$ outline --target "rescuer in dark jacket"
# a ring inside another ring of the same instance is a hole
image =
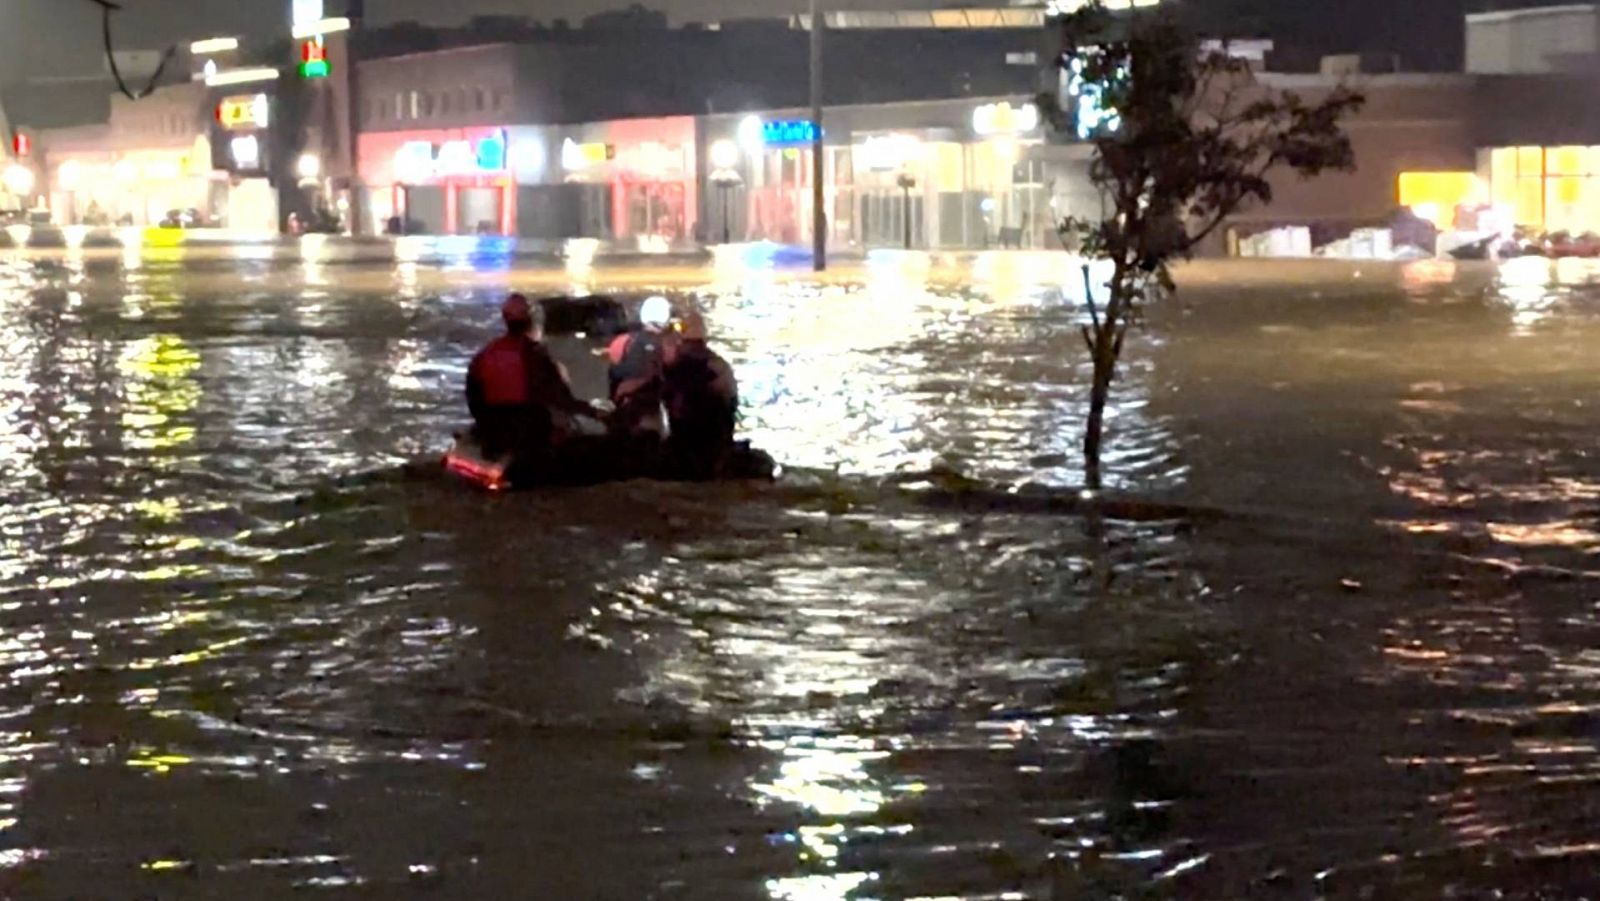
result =
[[[468,371],[466,390],[469,409],[474,420],[477,438],[485,456],[491,458],[514,455],[517,467],[526,470],[550,459],[558,437],[557,422],[572,416],[595,416],[591,406],[575,397],[564,373],[539,338],[535,309],[521,294],[512,294],[501,309],[507,332],[487,345],[472,361]]]
[[[665,355],[663,397],[670,421],[667,448],[668,473],[679,478],[702,480],[716,477],[722,470],[733,448],[738,404],[738,387],[731,365],[707,346],[705,321],[696,311],[684,316],[682,334],[668,345]]]

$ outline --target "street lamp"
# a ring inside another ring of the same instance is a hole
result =
[[[897,184],[902,189],[904,210],[904,247],[907,251],[912,249],[912,221],[911,190],[917,186],[917,178],[908,172],[902,172],[897,179]]]
[[[738,145],[732,140],[722,138],[711,145],[709,153],[710,162],[715,169],[732,169],[737,166],[740,153]]]

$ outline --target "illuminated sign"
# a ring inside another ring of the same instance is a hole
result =
[[[603,143],[588,143],[580,144],[569,138],[563,142],[561,157],[563,168],[570,172],[578,172],[607,162],[615,158],[614,146]]]
[[[301,61],[299,67],[299,74],[304,79],[316,79],[328,77],[331,73],[331,67],[327,58],[325,39],[319,36],[303,42],[301,48]]]
[[[1008,102],[1001,102],[983,105],[974,110],[972,121],[974,131],[981,136],[1013,135],[1032,131],[1037,128],[1040,122],[1040,115],[1037,106],[1030,104],[1016,106]]]
[[[400,183],[417,183],[440,177],[503,173],[507,167],[507,137],[503,130],[474,143],[464,140],[451,141],[438,145],[425,141],[411,141],[401,146],[394,159],[395,176]]]
[[[479,141],[476,150],[476,165],[478,170],[488,172],[499,172],[507,169],[507,138],[505,132],[501,131],[490,137]]]
[[[433,177],[435,149],[431,143],[423,141],[415,141],[404,144],[396,154],[394,162],[395,177],[399,183],[415,183],[425,181]]]
[[[268,128],[270,119],[270,104],[266,94],[257,94],[224,98],[219,104],[216,113],[217,122],[226,130],[252,130]]]
[[[463,140],[446,142],[440,146],[435,161],[434,172],[439,175],[454,175],[471,174],[476,168],[477,161],[472,146],[469,142]]]
[[[808,120],[767,121],[761,124],[762,141],[769,146],[808,145],[814,143],[820,132],[815,122]]]
[[[857,149],[855,154],[857,162],[861,168],[870,171],[886,171],[898,169],[910,163],[921,152],[922,142],[914,136],[903,134],[869,136]]]
[[[234,138],[230,143],[230,151],[235,167],[240,170],[252,170],[260,168],[261,158],[259,139],[253,135],[249,135]]]

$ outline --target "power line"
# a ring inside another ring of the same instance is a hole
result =
[[[175,45],[167,47],[156,70],[144,88],[136,92],[127,85],[116,59],[112,34],[112,14],[122,9],[121,4],[113,0],[88,0],[101,7],[102,19],[102,32],[105,55],[110,69],[120,92],[129,99],[136,101],[147,97],[155,91],[168,65],[175,56],[177,49]]]

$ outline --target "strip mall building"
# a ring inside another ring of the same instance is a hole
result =
[[[811,121],[805,108],[684,116],[645,116],[572,124],[546,124],[564,86],[557,75],[519,63],[520,49],[509,46],[450,51],[365,64],[361,175],[372,188],[371,216],[376,227],[399,216],[410,228],[431,233],[492,232],[534,238],[596,237],[648,245],[752,239],[806,245],[812,236]],[[1536,231],[1600,232],[1600,47],[1595,6],[1571,5],[1468,16],[1465,72],[1437,74],[1363,72],[1355,60],[1331,59],[1320,74],[1257,73],[1261,85],[1313,98],[1344,83],[1361,89],[1368,104],[1349,124],[1359,169],[1308,181],[1280,178],[1272,206],[1251,211],[1234,222],[1238,234],[1282,224],[1315,225],[1330,233],[1388,221],[1404,206],[1448,229],[1461,205],[1494,204],[1515,224]],[[847,104],[825,110],[825,204],[833,245],[863,249],[904,245],[922,248],[1053,247],[1052,226],[1062,215],[1099,212],[1099,201],[1087,180],[1089,149],[1068,135],[1049,135],[1022,93],[938,100]]]
[[[625,55],[604,35],[552,43],[490,44],[364,60],[355,71],[353,98],[319,113],[281,116],[269,87],[169,88],[138,104],[115,104],[109,125],[41,133],[45,193],[59,222],[82,221],[93,213],[154,223],[170,209],[199,208],[232,228],[282,224],[284,184],[313,184],[343,213],[347,227],[364,233],[489,234],[541,240],[596,238],[649,249],[728,240],[809,244],[813,219],[812,144],[817,128],[804,108],[805,34],[793,24],[777,22],[736,30],[662,30],[647,51]],[[1029,102],[1042,71],[1049,71],[1042,10],[1003,10],[877,15],[869,24],[839,14],[829,38],[839,103],[825,109],[823,194],[831,244],[841,248],[1053,247],[1053,224],[1065,215],[1099,214],[1099,199],[1087,181],[1089,149],[1071,134],[1052,134]],[[1367,108],[1349,123],[1359,171],[1307,181],[1279,179],[1273,204],[1236,220],[1236,234],[1286,224],[1322,226],[1328,232],[1385,222],[1404,206],[1448,228],[1460,204],[1494,204],[1518,225],[1543,231],[1600,232],[1600,44],[1594,5],[1574,5],[1469,16],[1465,72],[1449,74],[1372,73],[1336,59],[1319,74],[1257,73],[1260,84],[1312,97],[1346,83],[1366,93]],[[291,126],[319,137],[307,153],[288,159],[276,129]],[[239,149],[262,151],[253,169]],[[952,68],[950,59],[976,60],[969,70]]]

